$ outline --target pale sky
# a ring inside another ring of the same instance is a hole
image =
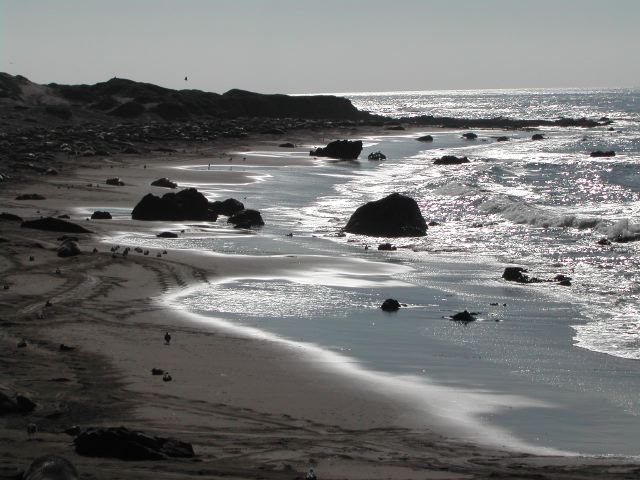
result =
[[[221,93],[234,87],[267,93],[301,93],[452,89],[555,87],[635,87],[640,85],[640,0],[199,0],[0,0],[0,71],[21,74],[38,83],[95,83],[115,76],[177,88],[194,88]]]

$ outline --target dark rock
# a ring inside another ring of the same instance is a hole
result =
[[[295,144],[294,144],[290,142],[286,142],[279,145],[279,147],[284,148],[295,148]]]
[[[542,134],[535,134],[530,138],[533,140],[541,140],[545,139],[544,135]]]
[[[508,281],[512,281],[522,283],[528,283],[529,278],[526,274],[527,270],[521,267],[506,267],[503,273],[502,278]]]
[[[10,393],[4,392],[0,390],[0,415],[12,413],[21,413],[23,414],[31,412],[35,409],[37,405],[27,397],[23,395],[13,395]]]
[[[378,245],[378,250],[383,251],[396,251],[397,249],[398,248],[390,243],[383,243]]]
[[[21,194],[14,199],[19,200],[45,200],[45,197],[39,194]]]
[[[67,214],[63,214],[61,215],[60,215],[56,218],[63,219],[70,219],[70,216]]]
[[[190,220],[196,220],[215,221],[217,216],[209,207],[209,203],[205,196],[194,188],[189,188],[176,193],[168,193],[160,197],[150,194],[145,195],[134,208],[132,212],[132,218],[139,220],[167,220],[171,221]]]
[[[500,136],[496,138],[496,141],[499,142],[509,141],[510,140],[509,137],[505,136]]]
[[[191,444],[177,440],[173,438],[153,437],[140,432],[130,430],[125,427],[113,427],[109,428],[93,427],[84,430],[74,439],[75,449],[78,454],[86,456],[116,458],[124,460],[161,460],[169,457],[180,458],[191,458],[195,456]]]
[[[476,320],[475,316],[476,314],[468,312],[466,309],[462,312],[457,313],[450,317],[450,321],[454,321],[466,323],[472,322]]]
[[[472,132],[466,132],[461,136],[467,140],[473,140],[477,139],[478,135]]]
[[[241,202],[233,198],[230,198],[223,201],[215,201],[209,203],[209,209],[213,212],[218,215],[231,216],[243,210],[244,210],[244,204]]]
[[[433,137],[430,135],[427,135],[419,137],[415,140],[419,141],[424,142],[433,142]]]
[[[397,131],[403,131],[406,129],[402,126],[400,125],[393,125],[387,127],[386,130]]]
[[[151,373],[155,376],[162,375],[164,374],[164,370],[159,368],[152,368]]]
[[[125,184],[124,182],[119,179],[121,178],[115,177],[114,178],[110,178],[106,180],[106,184],[108,185],[117,186],[124,186]]]
[[[373,152],[368,155],[368,160],[372,160],[377,161],[386,160],[387,157],[380,151],[376,151],[378,152]]]
[[[166,231],[155,235],[159,238],[178,238],[178,234],[171,232]]]
[[[178,184],[172,181],[167,178],[161,178],[157,180],[156,180],[151,183],[151,186],[154,186],[168,188],[173,189],[177,188]]]
[[[0,213],[0,220],[3,221],[15,221],[22,222],[23,220],[22,218],[16,215],[4,212]]]
[[[44,218],[22,222],[21,227],[26,228],[69,233],[91,233],[90,231],[78,225],[61,219],[50,217],[46,217]]]
[[[80,248],[77,242],[71,240],[67,240],[61,244],[57,251],[57,255],[60,257],[65,258],[79,255],[81,252]]]
[[[76,469],[71,462],[64,458],[56,455],[46,455],[35,459],[22,477],[22,480],[77,480],[79,477]]]
[[[228,222],[234,225],[239,228],[249,228],[259,226],[263,226],[264,222],[259,211],[250,209],[244,209],[229,217]]]
[[[401,306],[399,302],[397,300],[393,299],[386,299],[383,303],[380,308],[384,311],[389,312],[394,312],[399,310]]]
[[[60,344],[59,349],[59,351],[64,352],[70,352],[75,350],[75,347],[68,346],[64,344]]]
[[[611,241],[606,238],[602,238],[597,241],[598,246],[599,245],[604,246],[609,246],[612,244]]]
[[[590,157],[596,157],[594,158],[603,157],[613,157],[616,155],[615,151],[594,151],[590,153]]]
[[[564,286],[570,286],[572,285],[570,280],[566,279],[564,280],[560,280],[558,283],[559,285]]]
[[[439,222],[435,221],[431,221],[428,223],[428,227],[439,226],[440,224]]]
[[[112,215],[109,212],[105,211],[96,211],[91,215],[91,219],[98,220],[108,219],[112,219]]]
[[[311,156],[327,157],[337,159],[357,159],[362,150],[362,141],[338,140],[329,143],[326,147],[310,151]]]
[[[470,163],[467,157],[458,157],[451,155],[445,155],[438,159],[435,159],[433,163],[435,165],[457,165],[459,164]]]
[[[426,234],[427,226],[418,206],[414,199],[398,193],[393,193],[385,198],[362,205],[353,213],[344,229],[346,232],[374,236],[400,237],[417,236],[422,236]]]

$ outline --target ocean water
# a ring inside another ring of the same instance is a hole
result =
[[[309,144],[292,152],[235,152],[248,160],[235,168],[251,171],[260,180],[247,185],[200,186],[212,199],[233,196],[262,211],[267,226],[255,233],[237,232],[222,224],[208,229],[186,225],[186,235],[174,241],[121,235],[118,242],[166,248],[188,248],[240,256],[287,257],[310,266],[276,270],[267,275],[225,278],[172,298],[173,304],[209,319],[261,330],[279,338],[332,352],[366,372],[421,387],[412,399],[454,424],[465,423],[460,435],[479,440],[498,433],[504,446],[543,448],[588,454],[640,455],[640,242],[617,243],[613,239],[634,239],[640,232],[640,103],[638,90],[505,90],[344,94],[359,108],[395,117],[425,114],[471,118],[504,116],[510,118],[609,117],[614,129],[544,128],[545,141],[531,141],[532,132],[476,129],[478,140],[462,140],[462,130],[426,129],[385,133],[364,138],[365,148],[359,161],[345,162],[316,159],[309,166],[263,167],[251,163],[253,158],[264,155],[308,157]],[[427,220],[439,222],[422,238],[392,239],[337,235],[357,206],[397,191],[415,198]],[[500,279],[505,265],[525,266],[534,277],[551,278],[560,273],[572,277],[570,288],[555,284],[517,285]],[[434,166],[433,159],[446,154],[466,155],[472,163],[456,166]],[[478,313],[478,321],[468,325],[455,324],[447,317],[465,308]],[[384,313],[377,307],[389,296],[408,305],[395,314]],[[374,246],[388,240],[400,247],[394,252],[378,252]],[[367,161],[366,154],[380,150],[388,156],[386,162]],[[613,158],[590,158],[590,151],[616,150]],[[417,136],[432,134],[434,143],[417,142]],[[495,142],[501,134],[511,137],[508,142]],[[597,244],[603,237],[613,241],[611,245]]]

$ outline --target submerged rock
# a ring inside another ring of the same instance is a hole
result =
[[[458,157],[451,155],[445,155],[438,159],[435,159],[433,163],[435,165],[457,165],[466,163],[470,163],[467,157]]]
[[[156,237],[161,238],[178,238],[178,234],[172,232],[164,231],[166,232],[162,232],[156,235]]]
[[[401,306],[399,302],[397,300],[393,299],[386,299],[383,303],[380,308],[384,311],[389,312],[394,312],[399,310]]]
[[[316,149],[309,152],[311,156],[327,157],[337,159],[357,159],[361,152],[363,147],[362,141],[337,140],[329,143],[326,147]]]
[[[527,270],[521,267],[506,267],[503,273],[502,278],[507,281],[511,281],[521,283],[529,283],[530,279],[527,274]]]
[[[401,237],[422,236],[426,234],[427,228],[426,222],[415,200],[410,197],[397,193],[393,193],[385,198],[367,203],[361,206],[353,213],[343,231],[372,236]]]
[[[496,138],[496,141],[499,142],[509,141],[510,140],[509,137],[505,136],[500,136]]]
[[[44,196],[40,194],[33,193],[31,194],[23,194],[19,195],[14,199],[19,200],[45,200]]]
[[[295,148],[295,144],[290,142],[286,142],[279,145],[280,148]]]
[[[8,221],[13,221],[22,222],[23,220],[22,218],[16,215],[4,212],[3,212],[1,213],[0,214],[0,222],[1,220]]]
[[[396,251],[397,249],[398,248],[390,243],[381,243],[383,244],[379,244],[377,249],[380,251]]]
[[[139,432],[130,430],[125,427],[113,427],[109,428],[97,427],[91,427],[83,431],[74,439],[75,449],[78,454],[83,456],[118,458],[124,460],[161,460],[169,457],[180,458],[191,458],[195,456],[192,445],[173,438],[155,437]]]
[[[115,186],[124,186],[125,184],[124,182],[119,179],[121,178],[115,177],[107,179],[105,183],[108,185]]]

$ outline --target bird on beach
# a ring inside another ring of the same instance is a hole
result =
[[[171,335],[168,333],[170,332],[166,332],[164,337],[165,343],[165,345],[169,345],[171,341]]]

